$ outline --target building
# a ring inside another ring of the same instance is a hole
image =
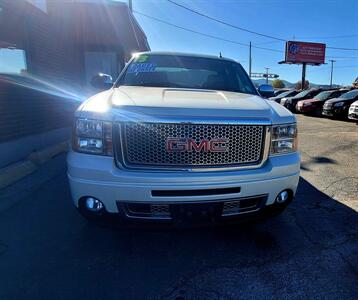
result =
[[[41,0],[0,0],[0,110],[1,114],[0,131],[0,168],[10,162],[25,157],[28,153],[47,145],[36,145],[36,138],[19,147],[16,143],[30,136],[41,135],[38,141],[55,140],[43,137],[44,132],[48,138],[51,132],[56,131],[57,136],[66,137],[57,132],[71,125],[73,113],[79,102],[95,92],[91,84],[91,78],[101,72],[116,77],[134,52],[150,50],[146,36],[126,4],[118,1],[106,0],[69,0],[63,1]],[[10,143],[4,148],[2,143]]]
[[[358,76],[352,84],[353,88],[358,88]]]
[[[71,85],[78,85],[84,89],[89,88],[92,77],[99,72],[106,73],[116,77],[133,52],[150,50],[145,35],[125,3],[110,0],[104,1],[96,1],[70,0],[66,1],[24,0],[2,0],[0,16],[0,47],[7,49],[22,65],[18,62],[17,73],[28,73],[35,77],[44,78],[51,81],[67,83]]]

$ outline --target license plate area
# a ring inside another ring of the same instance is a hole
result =
[[[124,211],[126,216],[133,219],[169,220],[182,222],[186,221],[190,222],[197,221],[215,221],[223,218],[234,217],[243,214],[255,212],[259,211],[265,204],[267,199],[267,195],[260,195],[256,196],[243,198],[235,198],[206,202],[183,202],[179,203],[162,201],[154,203],[147,203],[143,202],[129,203],[117,202],[118,211]]]
[[[196,203],[194,204],[174,204],[170,206],[171,214],[173,219],[182,221],[186,220],[207,221],[212,221],[217,219],[221,216],[223,207],[223,203]]]

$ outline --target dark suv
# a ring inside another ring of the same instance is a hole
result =
[[[358,100],[358,89],[355,89],[342,95],[338,98],[334,98],[326,101],[323,107],[323,111],[322,114],[326,116],[333,117],[342,117],[344,118],[348,117],[348,111],[351,104],[357,100]]]
[[[340,90],[336,90],[324,91],[315,96],[314,98],[310,99],[302,100],[297,103],[296,110],[305,114],[313,114],[319,116],[322,114],[323,106],[326,101],[333,98],[336,98],[349,91],[348,89],[342,89]]]
[[[290,97],[282,99],[281,100],[280,104],[284,106],[292,112],[294,112],[297,110],[295,109],[298,102],[299,101],[312,98],[321,92],[322,92],[322,89],[307,89],[309,90],[305,90],[299,93],[293,97]]]

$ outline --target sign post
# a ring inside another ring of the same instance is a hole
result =
[[[302,70],[301,85],[301,90],[303,91],[305,86],[306,76],[306,63],[302,63]]]

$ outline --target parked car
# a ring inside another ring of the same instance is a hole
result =
[[[278,95],[274,97],[270,97],[269,100],[272,100],[278,103],[280,103],[281,99],[283,98],[292,97],[298,94],[300,92],[296,90],[288,90],[290,91],[283,92],[283,93]]]
[[[67,156],[68,174],[73,202],[83,215],[92,220],[99,220],[113,215],[116,219],[168,222],[198,220],[206,221],[213,220],[217,222],[253,216],[260,216],[283,211],[293,199],[298,185],[300,169],[300,157],[297,147],[297,133],[295,116],[280,107],[277,103],[262,99],[242,66],[234,60],[212,56],[159,52],[146,52],[134,56],[111,88],[92,97],[82,104],[75,114],[72,146]]]
[[[281,99],[280,103],[288,109],[293,112],[297,111],[295,109],[298,101],[312,98],[318,94],[322,91],[322,89],[318,89],[314,88],[315,89],[310,89],[302,91],[296,95],[292,97],[288,97],[283,99]]]
[[[257,89],[260,95],[264,98],[269,98],[274,96],[275,89],[274,91],[274,89],[271,85],[267,84],[261,84]]]
[[[274,93],[274,97],[279,95],[290,90],[291,89],[286,88],[283,88],[279,89],[275,89]]]
[[[348,116],[349,119],[356,120],[358,121],[358,100],[354,102],[353,102],[350,107],[349,109]]]
[[[298,101],[296,108],[297,111],[302,113],[309,114],[314,114],[318,116],[322,115],[323,106],[325,102],[326,101],[333,98],[336,98],[345,93],[349,91],[349,90],[342,89],[340,90],[336,90],[324,91],[313,97],[315,98]]]
[[[340,117],[347,118],[350,105],[357,100],[358,100],[358,89],[355,89],[344,94],[337,98],[334,98],[326,101],[323,107],[323,109],[322,114],[329,117]]]

